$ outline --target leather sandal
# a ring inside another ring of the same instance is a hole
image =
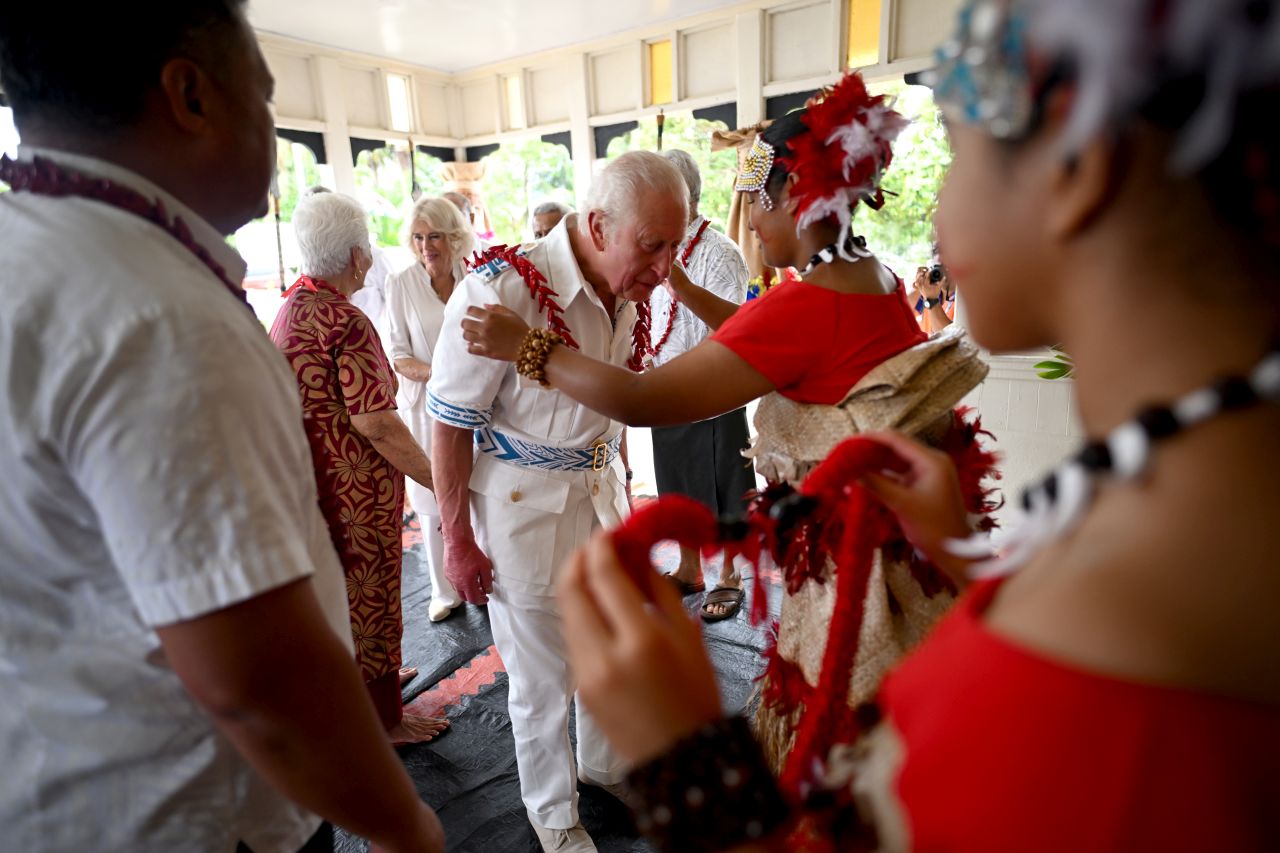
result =
[[[707,594],[700,609],[700,615],[704,622],[710,623],[726,620],[734,617],[739,611],[745,599],[745,590],[740,587],[733,587],[719,586]],[[711,612],[708,608],[715,605],[728,605],[722,612]]]

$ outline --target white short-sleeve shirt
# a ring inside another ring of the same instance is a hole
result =
[[[518,377],[512,364],[469,354],[460,326],[468,307],[499,303],[520,315],[531,327],[546,328],[545,316],[519,272],[496,261],[463,278],[449,300],[434,353],[433,372],[428,387],[428,410],[437,420],[456,427],[471,428],[489,426],[522,439],[551,446],[583,448],[600,439],[610,439],[620,433],[624,425],[581,405],[564,394]],[[619,299],[612,319],[589,283],[584,280],[571,248],[570,229],[576,227],[577,217],[571,213],[541,241],[525,246],[526,257],[545,277],[562,309],[564,322],[586,356],[620,365],[629,358],[636,313],[634,304]]]
[[[740,304],[745,301],[749,272],[742,252],[730,238],[708,226],[690,255],[685,271],[692,282],[729,301]],[[655,366],[661,365],[697,346],[710,335],[710,328],[685,307],[681,307],[676,313],[670,336],[653,359]],[[652,339],[655,344],[664,336],[671,321],[671,296],[664,286],[655,289],[651,297],[652,319]],[[697,233],[705,218],[698,215],[688,227],[681,253]]]
[[[268,787],[219,733],[170,668],[153,628],[200,617],[309,575],[333,629],[351,643],[341,568],[321,516],[294,377],[256,319],[187,248],[144,219],[98,202],[11,192],[0,196],[0,230],[5,236],[0,280],[0,704],[0,850],[170,851],[231,849],[242,838],[258,853],[297,850],[320,822]],[[135,189],[184,219],[199,244],[238,282],[245,266],[214,229],[174,198],[135,174],[101,161],[25,148],[19,158],[37,155]]]

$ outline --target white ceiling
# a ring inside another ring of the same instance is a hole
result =
[[[249,18],[258,30],[361,53],[390,58],[451,73],[541,51],[566,46],[739,3],[742,0],[250,0]]]

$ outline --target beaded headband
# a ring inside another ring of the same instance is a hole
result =
[[[774,147],[757,135],[737,177],[734,188],[735,192],[759,192],[759,200],[765,210],[772,210],[773,202],[765,190],[769,175],[772,169],[775,155]]]
[[[796,223],[797,231],[831,218],[839,224],[840,232],[834,244],[840,257],[851,262],[860,256],[851,250],[851,225],[854,208],[860,201],[877,210],[883,203],[881,180],[892,159],[892,142],[908,123],[883,96],[870,95],[860,74],[850,71],[837,83],[812,98],[799,118],[805,129],[787,140],[787,153],[775,156],[797,178],[789,196],[796,202]],[[737,191],[758,192],[766,211],[773,208],[764,187],[775,160],[774,147],[757,136],[735,184]]]

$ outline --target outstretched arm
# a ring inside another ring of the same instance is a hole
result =
[[[545,373],[549,384],[585,406],[631,426],[665,426],[703,420],[735,410],[775,389],[771,382],[735,353],[711,339],[657,369],[637,375],[626,369],[588,357],[565,346],[555,347],[545,365]],[[505,361],[515,361],[528,327],[520,317],[500,306],[490,305],[483,308],[470,308],[462,328],[471,353]]]

